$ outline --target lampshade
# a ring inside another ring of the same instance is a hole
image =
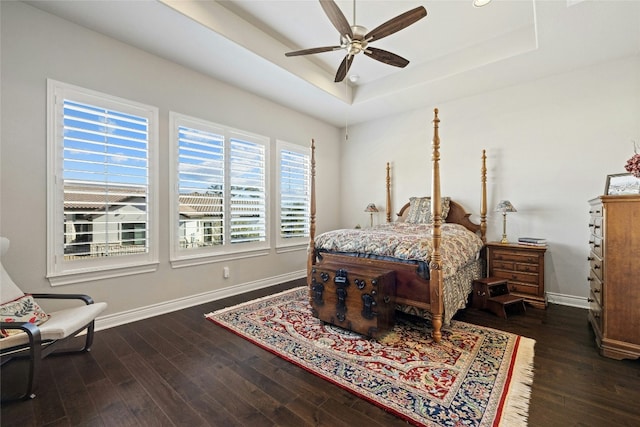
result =
[[[517,212],[517,211],[514,206],[513,206],[509,200],[501,200],[498,204],[496,208],[496,211],[501,212]]]
[[[492,1],[490,0],[473,0],[473,6],[477,7],[481,7],[486,5]]]
[[[378,212],[378,210],[374,203],[369,203],[371,204],[368,204],[365,210],[365,212]]]

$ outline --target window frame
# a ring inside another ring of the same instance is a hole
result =
[[[47,78],[47,277],[53,287],[55,286],[156,271],[158,266],[159,239],[158,216],[159,209],[158,196],[158,135],[159,111],[156,107]],[[148,120],[147,161],[147,171],[148,177],[146,201],[149,250],[145,253],[132,254],[70,261],[64,259],[64,180],[63,176],[64,160],[64,136],[62,132],[64,128],[64,99],[143,117]]]
[[[307,208],[310,213],[311,193],[311,167],[310,163],[311,157],[311,148],[281,140],[276,140],[276,146],[277,183],[276,196],[277,220],[275,223],[276,248],[281,252],[287,249],[292,250],[296,250],[302,248],[306,248],[309,242],[310,234],[310,227],[304,236],[285,238],[281,237],[282,222],[281,211],[282,195],[280,190],[282,182],[281,160],[283,151],[290,151],[309,157],[309,168],[307,172],[307,185],[308,187]]]
[[[270,138],[268,137],[236,129],[209,121],[173,111],[169,111],[170,171],[170,261],[173,268],[178,268],[237,259],[268,255],[270,248],[270,201],[271,197],[270,184]],[[224,241],[222,245],[207,246],[186,250],[180,248],[179,179],[179,130],[182,126],[219,134],[223,137],[225,150],[224,159]],[[264,147],[265,221],[265,238],[263,242],[231,243],[229,239],[230,235],[230,196],[229,192],[230,180],[229,158],[230,150],[230,142],[232,138],[259,144]]]

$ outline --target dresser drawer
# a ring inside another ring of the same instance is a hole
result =
[[[603,262],[596,254],[592,254],[589,258],[589,260],[591,271],[599,280],[602,280],[603,274]]]
[[[598,303],[602,306],[602,283],[596,275],[591,271],[589,275],[588,279],[590,286],[590,290],[592,294],[592,298],[596,297],[595,298]]]
[[[523,273],[515,271],[504,270],[498,269],[494,269],[492,274],[493,276],[506,279],[510,281],[518,282],[522,282],[527,284],[531,284],[537,286],[539,282],[539,278],[538,274],[532,273]]]
[[[595,254],[600,257],[602,257],[603,253],[603,239],[599,237],[591,235],[593,236],[590,237],[589,244],[591,252]]]
[[[590,208],[589,213],[592,217],[602,217],[603,213],[603,208],[602,203],[593,203],[595,204],[591,204]]]
[[[602,217],[592,217],[589,224],[589,227],[592,234],[597,237],[602,238],[603,233],[602,222],[603,221]]]
[[[603,330],[602,311],[601,305],[598,302],[594,295],[590,293],[589,304],[589,315],[595,328],[597,328],[599,334]]]

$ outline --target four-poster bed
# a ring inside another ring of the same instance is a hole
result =
[[[439,163],[440,149],[438,109],[434,109],[432,151],[432,185],[430,198],[413,198],[402,207],[395,222],[391,221],[390,166],[387,162],[386,188],[387,224],[362,230],[335,230],[316,237],[315,144],[312,140],[311,175],[310,239],[307,267],[307,280],[311,304],[315,315],[323,320],[332,322],[338,306],[338,317],[344,317],[348,291],[349,279],[360,278],[353,280],[363,295],[361,300],[372,304],[377,312],[371,313],[371,307],[351,311],[352,318],[346,327],[358,331],[360,320],[354,321],[352,315],[368,317],[373,320],[366,325],[375,337],[377,326],[374,317],[389,318],[384,307],[389,303],[403,311],[431,318],[433,329],[432,336],[436,342],[440,342],[443,323],[447,324],[458,309],[464,307],[472,287],[472,281],[482,275],[480,253],[486,239],[486,154],[482,151],[480,225],[469,220],[469,215],[460,204],[441,196]],[[378,294],[362,278],[377,273],[368,280],[375,285],[381,274],[385,274],[387,284],[384,289],[393,288],[393,296]],[[331,311],[331,321],[326,318],[325,309]],[[334,272],[331,281],[327,268]],[[393,286],[388,285],[389,280],[395,280]]]

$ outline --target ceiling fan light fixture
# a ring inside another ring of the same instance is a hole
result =
[[[285,53],[285,56],[296,56],[321,53],[338,50],[346,50],[346,54],[337,70],[335,78],[336,83],[343,81],[346,77],[355,56],[362,53],[371,58],[389,65],[402,68],[407,65],[409,61],[393,53],[381,49],[370,47],[369,43],[381,39],[397,32],[413,24],[419,20],[427,16],[427,11],[423,6],[419,6],[385,22],[369,32],[365,27],[355,24],[350,26],[344,15],[334,0],[319,0],[322,8],[329,19],[340,35],[340,46],[328,46],[299,50]],[[354,22],[355,20],[355,0],[354,1]]]
[[[473,6],[478,8],[481,7],[485,6],[491,2],[491,0],[473,0]]]
[[[353,83],[357,83],[359,81],[360,77],[358,74],[352,74],[348,77],[349,79],[349,81]]]

